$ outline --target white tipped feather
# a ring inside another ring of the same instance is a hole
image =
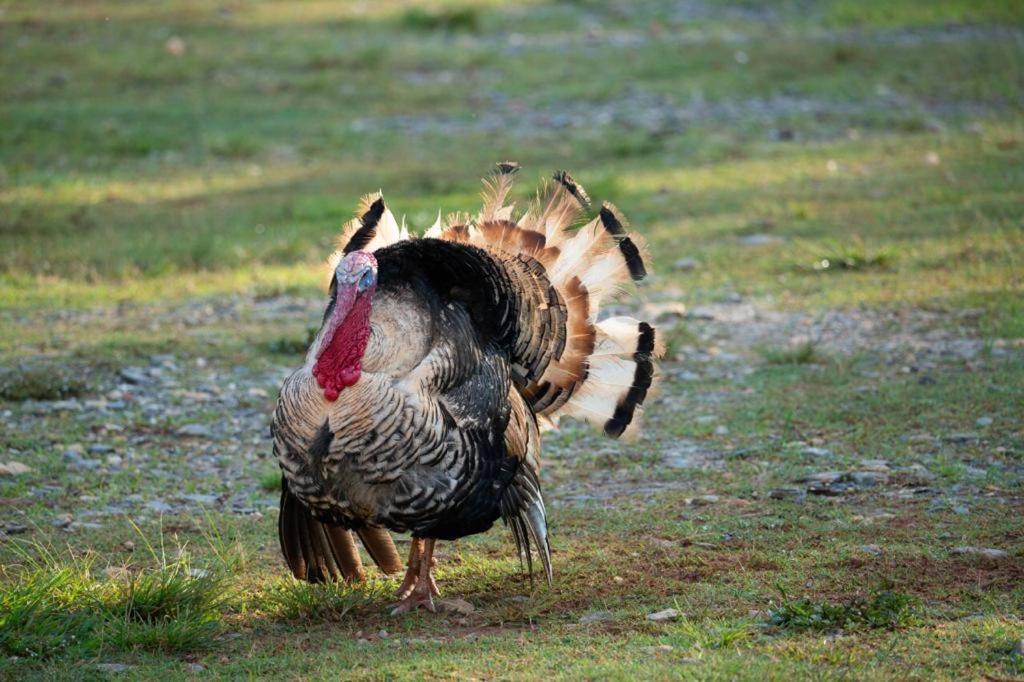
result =
[[[427,231],[422,235],[426,238],[430,238],[441,239],[443,230],[441,215],[441,211],[439,210],[435,221]]]

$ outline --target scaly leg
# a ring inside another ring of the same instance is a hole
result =
[[[420,559],[422,554],[424,541],[421,539],[411,538],[410,549],[406,572],[403,581],[397,591],[395,596],[399,599],[404,599],[410,595],[418,581]]]
[[[426,539],[418,540],[414,538],[413,542],[416,549],[410,551],[410,560],[405,580],[399,590],[401,600],[392,611],[392,615],[409,612],[421,606],[432,612],[436,612],[436,608],[433,602],[433,596],[438,595],[439,591],[431,574],[432,568],[435,562],[432,556],[435,544],[435,539]],[[406,589],[409,582],[413,583],[411,589]],[[413,558],[413,551],[417,552],[415,562]]]

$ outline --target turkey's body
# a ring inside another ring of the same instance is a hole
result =
[[[518,224],[510,221],[511,207],[502,207],[510,172],[498,176],[492,188],[497,195],[475,223],[434,227],[425,239],[407,239],[378,198],[349,232],[322,329],[302,366],[285,381],[273,422],[274,448],[284,475],[280,527],[282,549],[295,575],[310,580],[359,576],[358,556],[345,529],[357,530],[375,561],[386,571],[396,568],[396,555],[384,528],[428,540],[427,552],[414,540],[404,589],[407,596],[414,585],[429,607],[429,563],[434,539],[450,540],[485,531],[503,517],[528,562],[532,543],[551,579],[547,521],[539,483],[539,419],[553,422],[565,414],[591,419],[617,438],[628,426],[651,385],[655,334],[648,324],[625,318],[596,322],[599,298],[630,276],[638,280],[644,273],[637,248],[612,207],[603,207],[600,217],[571,236],[563,230],[583,206],[585,196],[569,176],[561,176],[547,204],[537,204]],[[365,325],[359,326],[359,310],[365,311]]]

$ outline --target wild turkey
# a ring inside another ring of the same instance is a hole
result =
[[[599,303],[617,294],[624,283],[646,277],[642,245],[612,204],[604,203],[593,220],[574,231],[570,229],[591,205],[583,188],[564,172],[556,173],[518,221],[507,199],[518,165],[506,162],[485,183],[483,208],[475,218],[455,213],[414,239],[397,223],[379,193],[362,198],[358,218],[349,223],[331,260],[330,297],[321,327],[302,365],[283,384],[272,425],[274,449],[283,473],[279,529],[282,552],[295,577],[306,580],[358,579],[363,570],[350,530],[357,532],[371,557],[386,574],[402,568],[388,530],[413,535],[397,613],[421,606],[431,609],[437,589],[431,575],[435,542],[487,531],[499,517],[504,520],[532,572],[531,546],[537,553],[549,582],[552,576],[546,513],[540,485],[540,427],[554,426],[563,415],[590,420],[616,439],[632,427],[652,384],[659,347],[651,325],[628,317],[598,318]]]

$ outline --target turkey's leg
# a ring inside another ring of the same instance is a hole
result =
[[[402,582],[396,593],[396,598],[400,599],[404,599],[410,595],[414,588],[418,580],[420,559],[423,549],[424,540],[416,538],[411,538],[410,549],[406,573]]]
[[[418,553],[414,572],[412,557],[410,555],[410,563],[403,586],[413,576],[414,585],[402,598],[400,602],[392,611],[393,615],[409,612],[420,606],[432,612],[436,611],[433,601],[433,596],[440,594],[431,573],[434,561],[432,556],[436,540],[430,538],[421,540],[413,539],[414,543],[419,542]]]

